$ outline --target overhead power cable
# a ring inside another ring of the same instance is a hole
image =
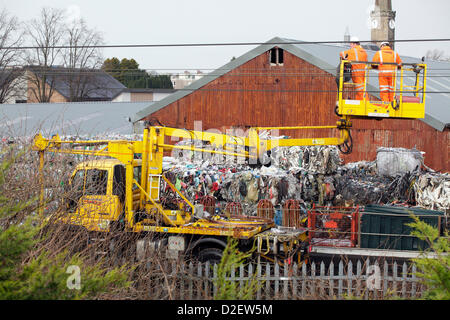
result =
[[[297,77],[301,78],[305,77],[326,78],[330,77],[330,74],[326,74],[317,72],[279,73],[267,72],[269,73],[234,73],[226,74],[227,77],[282,77],[282,78]],[[124,73],[105,71],[114,77],[121,77],[126,79],[131,78],[136,78],[170,76],[179,76],[178,80],[191,80],[194,78],[182,78],[186,75],[182,73],[160,73],[155,75],[149,74],[144,74],[137,72],[128,72]],[[53,71],[50,70],[43,73],[47,76],[52,76],[59,77],[70,76],[74,77],[81,76],[86,76],[87,79],[90,76],[95,76],[95,72],[88,72]],[[450,73],[441,73],[439,74],[428,74],[426,78],[450,78]],[[207,73],[209,74],[197,75],[194,76],[208,78],[222,76],[225,74],[219,73]],[[379,74],[368,74],[366,78],[377,78]],[[403,76],[406,78],[415,78],[414,74]],[[99,71],[98,74],[102,74]]]
[[[77,48],[140,48],[163,47],[203,47],[226,46],[240,46],[263,45],[281,45],[292,44],[299,45],[322,44],[350,44],[350,41],[281,41],[279,42],[241,42],[219,43],[186,43],[148,44],[122,44],[100,45],[89,45],[85,46],[81,45],[77,46],[69,45],[45,46],[20,46],[0,47],[0,49],[19,50],[24,50],[44,48],[62,49]],[[409,39],[387,40],[384,39],[380,40],[370,40],[358,41],[361,43],[374,43],[386,41],[398,43],[415,42],[449,42],[450,38],[433,38],[429,39]]]
[[[199,88],[195,89],[185,88],[179,89],[170,89],[176,91],[185,91],[192,92],[196,91],[211,92],[259,92],[263,93],[267,92],[270,93],[331,93],[336,94],[337,90],[315,89],[282,89],[284,88],[276,89],[259,89],[257,88],[253,89],[249,88],[245,89],[223,88]],[[103,87],[99,90],[144,90],[146,89],[151,90],[169,89],[170,88],[133,88],[111,87]],[[427,89],[426,94],[450,94],[450,91],[438,90],[428,91]],[[367,93],[380,93],[380,90],[366,90]],[[403,90],[403,94],[410,94],[414,92],[411,90]],[[398,90],[395,92],[399,93],[402,91]]]

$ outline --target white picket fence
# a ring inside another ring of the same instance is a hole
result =
[[[237,281],[241,287],[247,281],[258,281],[258,287],[253,298],[258,300],[287,299],[346,299],[350,298],[369,299],[386,299],[392,297],[411,299],[420,297],[423,288],[415,274],[417,270],[415,265],[395,262],[391,264],[385,262],[381,265],[368,261],[346,262],[342,260],[335,264],[315,263],[299,265],[295,264],[288,266],[269,263],[251,264],[234,269],[227,280]],[[165,262],[157,269],[149,270],[152,274],[149,285],[149,299],[179,299],[192,300],[211,299],[217,292],[214,282],[217,276],[217,265],[203,264],[197,264],[169,263]]]

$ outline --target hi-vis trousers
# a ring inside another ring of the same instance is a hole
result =
[[[382,73],[379,73],[379,80],[380,96],[382,101],[388,101],[386,102],[394,101],[395,92],[394,91],[395,87],[394,86],[394,73],[392,72],[386,72]]]
[[[357,72],[353,72],[352,75],[352,81],[355,85],[356,95],[356,100],[364,100],[365,96],[364,87],[365,76],[364,71],[360,76],[361,72],[355,73]]]

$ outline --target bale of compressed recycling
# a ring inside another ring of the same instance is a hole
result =
[[[423,163],[423,153],[415,149],[395,148],[389,148],[381,147],[377,149],[377,155],[376,159],[378,172],[379,175],[388,176],[394,176],[398,174],[404,174],[410,172],[418,171],[421,167]]]
[[[273,152],[275,159],[275,165],[285,170],[296,169],[302,169],[311,173],[322,174],[333,174],[341,164],[342,160],[339,155],[339,149],[335,146],[294,146],[292,147],[282,147],[276,148]]]
[[[444,211],[450,209],[450,174],[426,173],[418,177],[414,184],[415,198],[418,205],[424,208],[435,210],[440,210]]]

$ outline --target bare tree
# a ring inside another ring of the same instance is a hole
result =
[[[97,89],[101,84],[96,76],[98,73],[103,61],[101,49],[95,46],[103,44],[103,38],[100,32],[89,28],[83,18],[74,21],[67,26],[65,30],[65,45],[70,46],[62,51],[63,64],[66,70],[64,80],[69,90],[68,97],[70,101],[78,101],[83,100],[88,96],[90,91]]]
[[[30,38],[32,47],[37,47],[31,51],[27,56],[28,72],[29,90],[33,98],[38,102],[49,102],[54,92],[54,87],[55,81],[57,75],[53,73],[52,67],[56,65],[61,57],[61,49],[57,47],[62,45],[64,31],[64,27],[63,23],[64,15],[62,10],[51,8],[42,8],[39,18],[31,20],[26,27],[26,35]]]
[[[431,50],[428,50],[426,53],[426,59],[438,61],[449,61],[450,59],[450,57],[449,56],[445,56],[445,54],[443,50],[435,49]]]
[[[20,51],[16,49],[22,42],[22,35],[19,29],[19,24],[17,18],[9,15],[7,11],[4,8],[0,13],[0,103],[5,103],[10,98],[12,98],[17,95],[19,90],[17,78],[21,75],[22,69],[18,65],[20,57]]]

